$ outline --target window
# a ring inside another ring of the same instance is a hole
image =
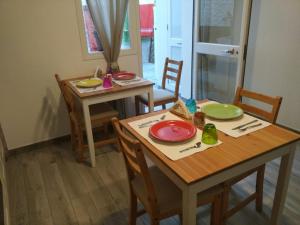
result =
[[[87,5],[86,0],[80,0],[81,2],[83,16],[84,26],[85,38],[87,49],[89,54],[91,54],[103,51],[102,44],[101,46],[101,41],[93,23],[89,9]],[[123,31],[121,49],[130,49],[131,47],[130,34],[129,29],[128,12],[127,12],[124,24]]]

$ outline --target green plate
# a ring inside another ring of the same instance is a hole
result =
[[[234,105],[228,104],[209,104],[202,107],[202,113],[203,111],[206,115],[207,116],[214,119],[218,119],[225,120],[237,118],[243,115],[243,110],[240,108]]]
[[[94,78],[90,78],[92,79],[85,79],[80,81],[76,83],[76,86],[82,88],[90,88],[100,86],[102,84],[102,80],[100,79]]]

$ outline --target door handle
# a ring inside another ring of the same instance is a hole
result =
[[[235,54],[235,50],[233,47],[232,49],[224,50],[223,52],[227,54],[234,55]]]

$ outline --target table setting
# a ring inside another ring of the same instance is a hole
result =
[[[120,86],[125,86],[134,84],[138,84],[143,82],[147,80],[140,77],[136,76],[136,74],[130,72],[122,71],[122,72],[111,74],[107,74],[103,75],[100,79],[97,75],[97,71],[92,77],[79,80],[74,80],[70,81],[71,85],[75,87],[79,92],[80,93],[87,93],[96,91],[100,91],[113,88],[114,84],[114,83]]]
[[[267,122],[256,117],[250,115],[243,112],[243,110],[236,106],[229,104],[223,104],[213,101],[208,101],[208,102],[197,104],[197,110],[202,112],[206,115],[205,119],[205,123],[213,123],[217,128],[219,130],[226,134],[235,138],[245,135],[264,128],[271,125],[271,123]]]
[[[113,82],[121,86],[125,86],[135,84],[141,83],[145,81],[147,81],[146,80],[138,76],[136,76],[136,74],[128,72],[121,72],[119,73],[113,74],[112,77]]]
[[[177,160],[191,155],[198,152],[203,151],[211,147],[221,144],[222,143],[219,139],[215,144],[206,144],[201,140],[202,134],[202,130],[194,126],[190,121],[186,121],[182,118],[170,112],[165,113],[161,114],[134,121],[128,124],[149,142],[159,150],[171,160]]]
[[[234,105],[228,104],[223,104],[213,101],[202,102],[202,103],[197,104],[196,100],[190,99],[184,103],[181,99],[168,111],[161,114],[148,117],[130,122],[129,125],[144,138],[159,150],[171,160],[177,160],[191,155],[198,152],[206,150],[217,145],[222,144],[222,141],[218,140],[217,131],[218,130],[232,137],[236,138],[264,128],[272,124],[260,119],[244,113],[242,109]]]

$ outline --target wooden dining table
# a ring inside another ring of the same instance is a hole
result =
[[[275,159],[281,157],[281,161],[280,166],[270,221],[270,224],[277,225],[283,209],[293,160],[297,142],[300,138],[300,135],[291,131],[275,125],[272,125],[237,138],[235,138],[218,131],[218,136],[222,144],[180,159],[174,161],[165,156],[161,151],[148,141],[137,131],[131,127],[129,123],[155,115],[165,113],[166,109],[161,111],[126,119],[121,121],[122,126],[133,136],[142,143],[144,152],[159,169],[173,181],[182,191],[183,225],[196,225],[196,197],[198,193],[223,182]]]
[[[96,166],[95,149],[91,122],[90,111],[89,107],[94,104],[97,104],[110,101],[115,100],[131,97],[144,94],[148,94],[149,110],[151,113],[154,109],[153,94],[153,87],[154,83],[152,81],[146,80],[142,82],[121,86],[113,82],[112,88],[105,89],[97,91],[94,91],[83,93],[80,92],[77,87],[71,84],[71,81],[86,79],[92,76],[85,76],[83,77],[78,77],[64,80],[71,89],[73,93],[78,101],[82,105],[87,138],[89,150],[90,160],[91,166],[94,167]]]

